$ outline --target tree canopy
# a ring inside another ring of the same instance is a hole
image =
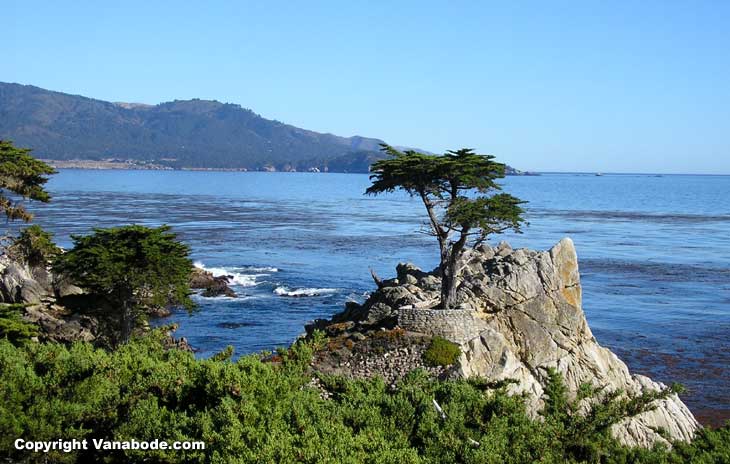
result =
[[[524,202],[509,194],[500,192],[501,187],[496,181],[505,176],[505,165],[496,161],[493,155],[478,155],[471,149],[462,149],[448,152],[442,156],[409,151],[401,152],[384,144],[382,148],[391,158],[375,162],[371,168],[372,185],[366,190],[366,194],[376,195],[401,189],[411,195],[420,197],[427,211],[430,233],[436,237],[440,246],[441,258],[440,267],[442,279],[441,301],[444,308],[451,308],[455,303],[459,258],[467,245],[475,246],[486,240],[489,235],[510,230],[519,232],[524,220],[522,216],[524,212],[520,205]]]
[[[188,281],[192,267],[188,246],[178,241],[176,236],[167,224],[153,229],[137,224],[106,229],[95,229],[91,236],[72,236],[75,247],[57,258],[54,267],[57,272],[72,278],[74,282],[96,295],[104,297],[116,311],[108,316],[118,318],[120,341],[127,342],[135,326],[144,316],[144,307],[178,305],[192,309],[193,303],[189,296]]]
[[[21,201],[15,200],[5,193],[10,192],[23,198],[44,202],[50,201],[50,196],[44,188],[44,184],[49,180],[47,176],[56,173],[51,166],[31,156],[30,149],[16,147],[9,141],[0,139],[0,207],[9,220],[21,219],[25,222],[30,222],[34,216],[24,207]]]

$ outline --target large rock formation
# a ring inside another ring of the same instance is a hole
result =
[[[518,381],[510,386],[514,393],[527,392],[533,413],[541,407],[548,371],[551,367],[562,374],[570,391],[575,393],[583,382],[602,387],[607,391],[619,389],[630,394],[660,390],[666,386],[640,375],[632,375],[625,364],[609,350],[599,345],[588,326],[582,307],[580,279],[576,252],[572,240],[565,238],[548,251],[514,250],[504,242],[494,248],[483,246],[467,252],[463,258],[458,291],[459,309],[447,310],[438,309],[440,279],[436,272],[426,273],[411,265],[398,265],[398,278],[379,282],[379,288],[363,305],[351,304],[330,322],[318,321],[310,327],[325,327],[333,322],[354,321],[350,332],[399,327],[408,331],[443,336],[462,345],[462,353],[457,368],[461,377],[480,376],[492,381],[511,379]],[[641,414],[614,426],[613,433],[623,442],[630,445],[649,446],[658,441],[691,439],[699,424],[677,395],[658,402],[655,409]]]

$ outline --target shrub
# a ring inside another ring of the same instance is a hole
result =
[[[31,323],[27,322],[22,319],[21,313],[23,306],[16,304],[0,304],[0,338],[5,338],[16,345],[25,343],[33,337],[38,336],[38,327]]]
[[[21,347],[0,339],[0,461],[27,463],[143,462],[188,463],[276,463],[280,462],[333,463],[530,463],[599,462],[611,464],[634,463],[726,462],[730,448],[730,426],[716,431],[701,431],[693,444],[675,444],[671,451],[661,447],[648,450],[623,447],[606,433],[604,411],[614,411],[611,420],[634,410],[616,408],[616,401],[609,399],[582,419],[574,414],[558,414],[558,409],[572,411],[571,401],[566,400],[558,384],[548,390],[553,397],[541,421],[529,419],[523,397],[507,395],[505,387],[489,388],[482,382],[461,380],[435,381],[419,370],[413,371],[392,390],[381,378],[364,381],[322,376],[321,381],[332,399],[322,399],[319,390],[309,386],[312,377],[309,367],[313,353],[326,345],[321,335],[313,342],[298,342],[289,349],[279,349],[280,364],[260,362],[260,357],[252,354],[232,361],[230,349],[209,359],[196,359],[192,353],[164,348],[165,330],[156,330],[109,353],[83,342],[70,345],[30,343]],[[28,440],[91,439],[135,440],[204,441],[206,449],[193,451],[149,451],[131,450],[111,452],[92,449],[69,453],[33,453],[15,449],[12,442],[19,437]],[[433,406],[434,399],[443,408],[443,417]],[[574,431],[581,431],[577,447]]]
[[[460,349],[458,345],[449,341],[444,338],[439,336],[435,336],[431,340],[423,355],[423,358],[426,364],[430,366],[449,366],[454,364],[457,360],[460,354]]]

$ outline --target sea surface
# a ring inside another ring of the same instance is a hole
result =
[[[408,260],[429,271],[436,266],[438,255],[435,240],[423,233],[424,212],[419,201],[400,193],[371,198],[362,194],[369,184],[368,175],[344,174],[61,170],[47,185],[54,198],[50,205],[32,204],[38,223],[55,233],[61,246],[70,246],[70,234],[88,234],[92,228],[135,223],[149,225],[170,224],[191,247],[194,261],[215,273],[234,275],[237,298],[196,298],[200,308],[192,314],[180,311],[161,322],[179,322],[178,336],[185,336],[201,356],[208,356],[232,344],[238,355],[290,344],[303,330],[305,322],[334,314],[349,300],[361,301],[373,287],[369,269],[373,268],[382,278],[392,277],[396,263]],[[509,177],[502,182],[507,191],[527,201],[528,226],[521,235],[509,234],[492,240],[506,239],[515,247],[548,248],[565,236],[571,236],[578,250],[584,297],[584,308],[590,325],[599,342],[615,351],[634,370],[666,383],[681,382],[689,390],[683,397],[702,420],[714,423],[730,418],[730,176],[684,176],[552,174],[535,177]]]

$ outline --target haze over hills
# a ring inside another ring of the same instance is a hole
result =
[[[33,148],[35,157],[54,160],[123,160],[135,163],[174,168],[219,168],[261,170],[316,170],[336,172],[367,172],[370,164],[383,156],[378,150],[383,140],[358,136],[344,137],[307,130],[265,118],[239,105],[199,99],[174,101],[153,105],[137,103],[114,103],[42,89],[34,86],[0,82],[0,138],[13,140],[17,145]]]

